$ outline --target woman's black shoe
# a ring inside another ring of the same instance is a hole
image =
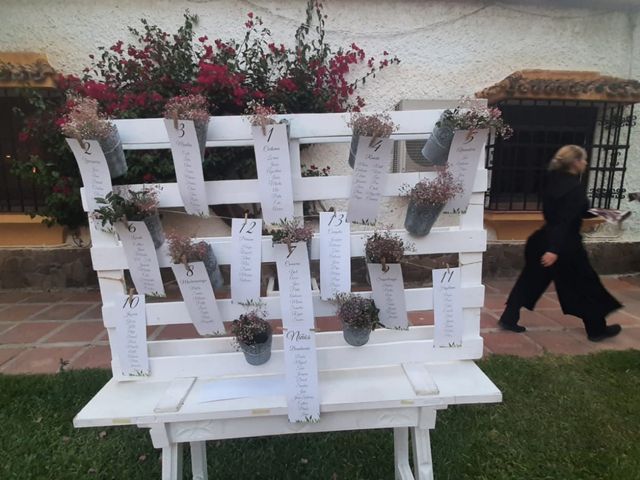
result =
[[[603,340],[607,338],[613,337],[619,334],[621,330],[621,326],[617,324],[613,324],[606,327],[604,332],[598,335],[588,336],[588,339],[593,342],[598,342]]]
[[[517,325],[519,318],[519,308],[516,308],[507,304],[507,305],[499,320],[498,324],[502,329],[518,333],[526,332],[526,328],[521,326]]]
[[[512,331],[513,332],[517,333],[521,333],[526,331],[526,327],[520,326],[516,324],[507,323],[502,320],[502,319],[498,321],[498,325],[504,330]]]

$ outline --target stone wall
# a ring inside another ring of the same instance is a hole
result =
[[[92,268],[89,249],[71,247],[60,249],[0,249],[0,289],[18,289],[51,290],[82,287],[89,288],[97,287],[97,277]],[[602,275],[636,273],[640,271],[640,242],[625,242],[621,243],[586,243],[595,270]],[[510,278],[516,276],[522,267],[524,242],[496,242],[488,244],[488,249],[484,256],[483,276],[489,278]],[[414,257],[409,258],[410,263],[402,267],[407,285],[414,288],[429,285],[431,280],[430,268],[441,268],[448,263],[454,267],[457,262],[457,254]],[[352,259],[352,278],[355,283],[362,285],[366,284],[364,259]],[[275,275],[275,266],[264,264],[262,273],[264,284],[268,275]],[[163,275],[164,282],[174,280],[170,270],[164,268]],[[229,285],[229,269],[226,265],[222,270],[226,284]],[[319,278],[317,261],[312,263],[312,272],[315,277]]]
[[[16,289],[23,288],[43,290],[47,290],[77,287],[97,286],[97,277],[92,267],[90,255],[88,249],[70,247],[64,248],[46,249],[6,248],[0,249],[0,289]]]

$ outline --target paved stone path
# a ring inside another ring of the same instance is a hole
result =
[[[53,373],[62,369],[109,368],[110,356],[107,335],[101,320],[100,297],[97,291],[66,291],[46,293],[17,291],[0,291],[0,373]],[[495,326],[514,280],[487,280],[485,303],[481,319],[481,333],[485,340],[485,354],[508,354],[528,357],[541,355],[545,352],[574,355],[595,352],[605,349],[640,349],[640,276],[603,277],[603,282],[621,302],[625,304],[625,308],[609,317],[609,323],[620,323],[624,329],[619,336],[600,343],[592,343],[587,340],[580,318],[562,315],[554,290],[548,291],[540,301],[534,313],[523,310],[521,322],[528,330],[524,335],[501,331]],[[148,337],[154,340],[198,337],[192,325],[173,325],[161,327],[148,327]],[[412,324],[433,324],[433,312],[415,312],[410,315]],[[318,319],[318,330],[339,330],[339,324],[335,318]],[[168,288],[170,298],[180,298],[176,289]]]

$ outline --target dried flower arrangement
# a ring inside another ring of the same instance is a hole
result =
[[[512,128],[503,120],[501,110],[496,107],[482,107],[472,104],[470,99],[463,99],[457,107],[453,110],[449,109],[445,110],[436,125],[439,127],[448,127],[454,130],[469,130],[472,134],[481,129],[494,129],[496,134],[505,139],[509,138],[513,132]]]
[[[221,288],[224,284],[224,280],[219,267],[217,259],[211,246],[206,241],[194,242],[190,237],[182,235],[174,231],[167,235],[169,255],[174,264],[184,264],[194,262],[203,262],[210,279],[211,284],[214,290]]]
[[[257,309],[254,309],[245,314],[241,314],[238,319],[234,320],[231,325],[231,331],[239,345],[254,345],[264,343],[271,334],[272,330],[270,323],[264,319],[263,312]]]
[[[206,123],[210,120],[208,100],[203,95],[188,95],[186,96],[177,96],[168,100],[165,106],[164,114],[165,118],[179,120],[190,120],[201,123]]]
[[[92,98],[75,96],[69,96],[67,103],[67,113],[61,118],[61,131],[67,137],[82,140],[105,140],[117,130],[113,123],[109,122],[104,114],[99,111],[98,101]]]
[[[299,242],[309,242],[312,240],[314,231],[310,225],[300,225],[294,220],[283,220],[276,224],[274,229],[269,232],[272,237],[273,244],[286,244],[288,245]]]
[[[203,241],[197,242],[193,242],[192,238],[185,236],[174,231],[167,234],[168,246],[169,254],[173,263],[177,264],[200,261],[205,262],[209,253],[209,244]]]
[[[372,299],[350,293],[341,293],[336,295],[333,300],[338,306],[337,315],[344,324],[357,329],[365,329],[372,330],[381,325],[379,321],[379,310]]]
[[[411,201],[420,206],[439,205],[443,205],[463,191],[462,184],[454,179],[453,175],[446,169],[438,172],[437,176],[432,179],[424,178],[417,183],[412,188],[408,185],[404,185],[401,189],[402,194],[409,197]]]
[[[398,127],[393,121],[388,113],[365,114],[363,113],[354,113],[348,123],[348,126],[352,129],[353,135],[377,138],[386,138],[390,137],[392,133],[398,129]]]
[[[115,125],[107,120],[106,116],[99,111],[98,103],[96,99],[86,97],[70,96],[67,102],[67,112],[60,121],[60,129],[65,136],[76,139],[88,153],[88,144],[84,145],[86,140],[97,140],[106,159],[111,178],[116,178],[126,174],[128,169],[118,130]]]
[[[399,263],[402,259],[406,250],[410,249],[400,237],[388,230],[376,231],[367,239],[365,246],[365,257],[368,263]]]
[[[140,221],[157,214],[158,200],[158,190],[153,187],[145,187],[139,191],[128,190],[123,194],[119,194],[114,192],[110,192],[103,198],[96,198],[96,203],[106,205],[95,210],[92,215],[96,219],[101,220],[103,227],[108,223],[112,225],[121,220],[132,221]]]
[[[238,319],[234,320],[231,325],[231,332],[236,343],[243,352],[248,363],[252,365],[260,365],[266,363],[270,358],[271,354],[272,332],[272,328],[269,322],[264,318],[266,314],[262,309],[261,303],[250,302],[242,305],[249,307],[253,307],[247,313],[240,315]]]
[[[274,106],[267,106],[262,102],[257,100],[253,100],[248,103],[245,111],[245,115],[248,116],[249,121],[252,126],[258,126],[262,128],[263,135],[266,135],[266,126],[279,123],[272,117],[279,113]]]

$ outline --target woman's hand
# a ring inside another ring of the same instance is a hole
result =
[[[543,256],[541,258],[541,264],[545,267],[550,267],[557,261],[558,257],[558,255],[554,253],[550,252],[545,252]]]

